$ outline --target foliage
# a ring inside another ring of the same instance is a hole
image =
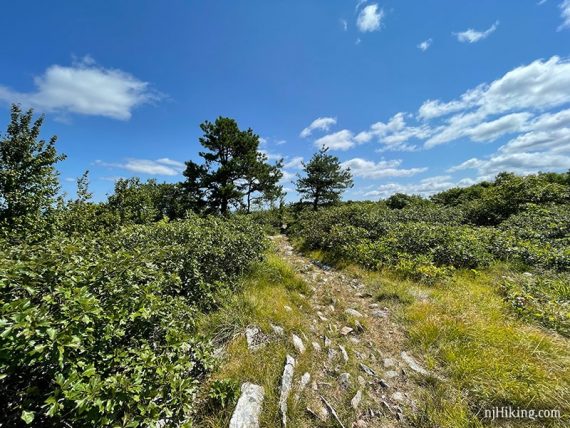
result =
[[[236,121],[230,118],[220,117],[213,123],[206,121],[200,125],[204,135],[200,138],[200,142],[207,151],[199,152],[205,163],[200,165],[193,161],[187,161],[184,173],[186,180],[184,188],[188,196],[189,208],[199,212],[206,207],[208,212],[227,215],[232,206],[237,207],[241,206],[243,198],[247,196],[246,204],[249,212],[252,194],[259,191],[270,199],[277,197],[280,192],[277,183],[281,177],[281,161],[272,166],[267,163],[267,157],[258,153],[259,137],[250,128],[245,131],[240,130]]]
[[[296,187],[297,192],[303,197],[309,198],[312,202],[313,209],[317,210],[320,205],[325,205],[334,203],[339,201],[344,190],[353,186],[352,176],[349,169],[343,169],[338,158],[328,154],[328,148],[323,147],[315,154],[307,164],[303,163],[305,177],[298,176]]]
[[[225,409],[228,405],[236,404],[240,391],[240,385],[236,382],[230,379],[219,379],[213,381],[210,386],[208,396],[215,407]]]
[[[179,424],[189,423],[199,381],[213,366],[211,350],[195,331],[196,314],[217,305],[217,296],[226,294],[238,286],[237,278],[263,253],[264,244],[261,229],[242,217],[228,220],[192,218],[186,221],[133,226],[109,234],[65,236],[60,235],[36,245],[12,245],[0,242],[0,410],[5,424],[15,426],[22,419],[36,426],[54,425],[85,426],[154,426],[160,419]]]
[[[56,137],[51,137],[49,141],[39,140],[41,129],[43,122],[43,116],[33,121],[33,113],[31,109],[23,113],[19,106],[14,104],[11,108],[11,117],[6,134],[0,141],[0,224],[12,231],[20,231],[29,238],[46,226],[46,214],[53,206],[59,187],[57,174],[54,165],[66,157],[57,153],[55,147]]]

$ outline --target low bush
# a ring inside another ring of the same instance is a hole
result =
[[[260,258],[265,246],[260,228],[241,218],[229,220],[192,218],[188,221],[129,227],[112,234],[77,237],[57,236],[41,244],[12,246],[0,241],[0,411],[4,425],[17,426],[24,422],[37,426],[154,426],[160,419],[175,424],[189,424],[198,382],[214,366],[210,347],[196,334],[194,322],[197,312],[214,307],[218,293],[237,287],[237,277],[254,261]]]

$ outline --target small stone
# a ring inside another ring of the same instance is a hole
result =
[[[390,358],[386,358],[383,360],[383,364],[385,368],[395,367],[396,365],[396,361]]]
[[[282,423],[284,427],[287,425],[287,402],[289,394],[291,389],[293,378],[295,363],[295,359],[288,354],[286,357],[286,362],[283,373],[282,378],[282,382],[280,391],[279,406],[282,419]]]
[[[321,347],[318,343],[318,342],[313,341],[312,344],[314,350],[318,352],[320,352],[321,351]]]
[[[305,373],[304,373],[299,382],[298,389],[295,395],[295,401],[298,402],[302,393],[307,385],[310,381],[311,375],[307,372]]]
[[[402,352],[401,355],[403,360],[407,363],[410,368],[418,373],[419,373],[426,376],[430,373],[425,369],[419,365],[419,364],[413,357],[409,355],[405,352]]]
[[[400,392],[394,392],[391,397],[393,400],[401,402],[404,401],[404,395]]]
[[[301,338],[294,334],[292,334],[292,336],[293,344],[296,350],[301,354],[305,352],[305,347]]]
[[[341,352],[341,354],[345,363],[348,362],[349,358],[348,354],[345,348],[341,345],[339,345],[339,348]]]
[[[248,349],[252,351],[255,351],[261,348],[265,345],[267,341],[266,337],[257,326],[246,327],[245,333]]]
[[[342,387],[347,389],[350,385],[350,374],[348,373],[342,373],[339,377],[339,382]]]
[[[313,391],[318,391],[318,385],[316,381],[313,381],[312,383],[312,387]]]
[[[374,376],[376,376],[376,373],[369,367],[362,363],[359,364],[359,365],[362,370],[369,375]]]
[[[345,310],[345,314],[355,317],[357,317],[359,318],[363,316],[361,313],[354,309],[350,308],[349,308]]]
[[[359,339],[356,337],[350,337],[350,339],[349,339],[352,343],[356,344],[360,343],[360,339]]]
[[[356,421],[354,426],[357,428],[366,428],[368,426],[366,422],[364,420],[360,419]]]
[[[397,371],[391,370],[390,371],[386,371],[384,374],[385,377],[389,379],[395,378],[395,377],[399,376],[399,373]]]
[[[291,312],[292,310],[292,308],[290,306],[286,305],[285,304],[284,308],[287,312]]]
[[[366,380],[361,376],[359,375],[357,378],[357,380],[359,384],[359,385],[364,386],[366,384]]]
[[[350,327],[346,326],[342,328],[340,332],[341,335],[345,336],[351,333],[354,330]]]
[[[373,311],[372,310],[371,314],[373,317],[378,318],[387,318],[388,316],[388,311],[379,309],[377,309]]]
[[[328,353],[328,361],[332,361],[335,357],[336,356],[336,352],[333,348],[329,348]]]
[[[274,333],[280,336],[282,336],[284,335],[284,331],[283,327],[271,324],[272,329]]]
[[[362,392],[363,391],[359,390],[358,391],[351,401],[351,405],[354,410],[357,410],[362,398]]]
[[[383,388],[389,388],[389,386],[385,380],[380,378],[379,383]]]
[[[332,345],[332,341],[326,336],[324,336],[324,346],[328,348]]]
[[[380,306],[380,305],[376,303],[371,303],[370,305],[369,303],[369,307],[370,309],[377,308]]]
[[[330,312],[334,312],[335,310],[334,306],[332,305],[330,305],[329,304],[328,309]]]

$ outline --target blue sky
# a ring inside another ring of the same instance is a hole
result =
[[[75,178],[89,168],[92,190],[100,201],[112,190],[115,178],[137,176],[170,182],[179,181],[183,161],[197,158],[201,122],[223,115],[235,118],[242,128],[252,127],[263,139],[262,149],[272,158],[284,157],[287,165],[284,184],[288,189],[302,159],[306,160],[323,143],[353,171],[356,186],[345,195],[347,199],[379,199],[398,191],[427,195],[455,185],[468,185],[505,169],[520,173],[570,169],[570,0],[480,0],[476,1],[428,0],[355,1],[351,0],[227,1],[206,2],[174,0],[167,2],[133,0],[116,2],[40,1],[5,3],[0,28],[2,63],[0,72],[0,129],[5,130],[11,101],[47,114],[43,136],[58,135],[57,148],[69,156],[60,166],[63,189],[73,195]],[[291,189],[289,199],[297,198]]]

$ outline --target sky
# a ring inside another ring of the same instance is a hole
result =
[[[344,199],[383,199],[399,191],[427,196],[454,186],[465,186],[494,177],[501,170],[524,174],[542,171],[563,171],[570,168],[570,0],[395,0],[181,1],[126,0],[106,2],[52,0],[5,3],[0,21],[0,132],[4,135],[12,102],[46,115],[42,137],[58,136],[57,149],[68,156],[59,166],[63,190],[73,197],[76,178],[88,169],[95,200],[105,200],[118,178],[136,176],[168,182],[181,181],[185,160],[199,160],[200,123],[223,116],[235,118],[242,129],[252,128],[261,138],[261,149],[272,159],[285,158],[284,184],[289,200],[298,200],[291,181],[316,150],[324,145],[352,171],[356,183]]]

